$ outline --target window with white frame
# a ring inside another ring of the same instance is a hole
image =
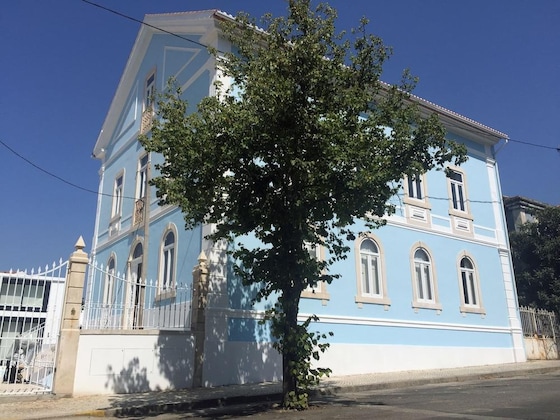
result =
[[[138,168],[137,183],[136,196],[139,200],[146,196],[148,177],[148,170],[149,158],[148,154],[144,154],[139,160]]]
[[[155,70],[150,73],[146,79],[145,88],[144,98],[144,102],[145,110],[153,109],[153,104],[155,92]]]
[[[434,267],[430,253],[424,245],[420,244],[414,248],[412,259],[412,270],[413,274],[412,278],[413,288],[413,308],[441,309],[438,296],[437,284]]]
[[[379,241],[370,234],[362,234],[355,244],[357,274],[357,295],[355,299],[357,303],[371,303],[389,305],[390,301],[387,296],[386,277],[383,264],[383,253]]]
[[[161,246],[160,265],[160,288],[164,291],[169,289],[173,289],[175,285],[174,281],[175,267],[175,253],[176,243],[175,234],[172,230],[168,230],[164,236]]]
[[[145,134],[151,129],[153,121],[154,111],[154,104],[156,84],[156,72],[154,68],[148,75],[145,81],[144,92],[143,108],[141,117],[140,132],[141,134]]]
[[[431,222],[430,212],[431,208],[427,195],[426,178],[425,174],[421,173],[416,173],[404,178],[404,190],[405,194],[403,200],[406,205],[406,213],[408,221],[414,223],[418,223],[425,227],[429,227]]]
[[[380,281],[380,258],[378,249],[375,243],[370,239],[366,239],[361,242],[360,249],[360,257],[361,263],[360,268],[361,276],[362,294],[365,296],[382,296]]]
[[[417,298],[418,301],[434,302],[433,283],[433,278],[430,258],[426,252],[422,249],[416,249],[414,256],[414,262]]]
[[[465,255],[460,257],[459,266],[459,283],[461,294],[461,304],[460,311],[464,312],[485,313],[482,304],[478,279],[476,268],[474,264],[473,259]]]
[[[415,174],[407,177],[408,197],[419,200],[423,200],[424,196],[422,174]]]
[[[327,291],[327,284],[323,281],[318,281],[314,287],[308,286],[302,291],[301,296],[302,298],[321,299],[325,305],[330,296]],[[311,258],[315,259],[318,261],[324,261],[324,247],[315,244],[305,243],[304,245]]]
[[[449,184],[451,199],[451,205],[454,210],[462,212],[468,212],[467,203],[466,190],[464,180],[464,174],[458,171],[454,170],[449,170],[448,173]]]
[[[112,218],[121,216],[122,212],[123,190],[124,175],[121,172],[115,179],[113,192],[112,213]]]
[[[109,305],[113,303],[114,292],[115,282],[115,265],[116,267],[115,259],[112,255],[107,264],[105,275],[105,278],[103,294],[103,302],[105,305]]]

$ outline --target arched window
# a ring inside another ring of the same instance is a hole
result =
[[[412,249],[411,262],[413,293],[413,308],[421,308],[441,310],[441,305],[439,301],[435,269],[431,254],[427,246],[419,241]]]
[[[459,257],[459,284],[461,295],[461,312],[485,313],[484,308],[483,310],[477,271],[473,259],[465,253]]]
[[[460,267],[462,283],[463,295],[465,305],[472,305],[476,306],[478,304],[478,300],[476,290],[474,276],[474,269],[473,265],[470,260],[466,257],[461,259]]]
[[[426,252],[422,249],[417,249],[414,255],[415,276],[417,289],[417,299],[420,301],[432,301],[434,300],[432,271],[430,258]]]
[[[105,280],[103,296],[103,302],[106,306],[113,303],[115,282],[115,257],[111,256],[107,264],[105,276]]]
[[[174,277],[175,267],[175,253],[176,243],[175,234],[171,229],[165,233],[161,246],[160,263],[160,285],[161,289],[166,290],[175,287],[175,281]]]
[[[360,267],[361,271],[362,291],[363,295],[370,296],[382,296],[382,292],[380,282],[380,257],[378,248],[374,241],[370,239],[365,239],[360,246],[360,259],[361,263]]]
[[[387,297],[387,292],[386,277],[383,264],[383,252],[378,239],[369,233],[367,234],[362,234],[355,244],[357,279],[357,289],[356,302],[360,305],[362,303],[369,303],[389,305],[391,300]]]

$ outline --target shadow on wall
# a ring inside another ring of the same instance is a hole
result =
[[[160,331],[158,338],[157,345],[155,349],[157,364],[160,373],[169,383],[171,389],[182,389],[192,387],[194,364],[194,339],[191,332],[179,331]]]
[[[192,387],[194,347],[192,334],[188,331],[158,331],[154,330],[153,333],[133,335],[117,334],[111,336],[112,342],[123,342],[123,347],[104,350],[97,349],[98,358],[105,359],[105,389],[116,394],[124,394],[183,389]],[[124,366],[119,371],[119,366]]]
[[[144,367],[140,367],[140,363],[139,358],[135,357],[128,364],[128,366],[117,373],[113,371],[111,366],[108,366],[106,388],[111,388],[116,394],[131,393],[137,393],[151,391],[150,385],[147,376],[147,369]]]
[[[227,263],[227,291],[229,308],[234,309],[227,316],[219,311],[212,311],[207,313],[206,326],[206,340],[205,351],[206,359],[204,369],[204,386],[211,386],[250,383],[257,383],[269,381],[279,381],[282,377],[282,361],[278,353],[273,347],[273,340],[268,323],[262,323],[257,314],[262,314],[272,303],[259,305],[259,311],[255,313],[254,298],[261,286],[260,284],[244,285],[240,278],[236,276],[233,270],[233,261],[229,257]]]

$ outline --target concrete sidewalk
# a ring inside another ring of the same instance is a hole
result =
[[[211,388],[202,388],[174,391],[119,395],[101,395],[64,398],[51,395],[16,397],[4,396],[0,398],[0,417],[4,419],[39,419],[78,416],[106,417],[119,416],[142,416],[168,412],[179,412],[228,405],[280,400],[281,383],[265,383],[263,384],[235,385]],[[440,383],[506,377],[560,371],[560,360],[554,360],[460,368],[371,374],[333,377],[323,380],[316,393],[331,394],[412,386],[435,383]]]

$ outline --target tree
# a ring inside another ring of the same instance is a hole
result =
[[[336,11],[324,4],[311,11],[309,0],[291,0],[287,17],[273,18],[267,14],[261,21],[265,31],[257,30],[255,20],[243,13],[223,25],[224,34],[236,47],[235,54],[215,52],[218,69],[233,82],[230,87],[218,86],[216,95],[202,99],[196,112],[190,113],[179,89],[169,89],[160,99],[151,137],[141,139],[147,150],[163,153],[166,163],[157,167],[161,175],[152,180],[161,203],[178,205],[183,211],[187,227],[202,223],[215,223],[217,227],[212,239],[231,241],[234,245],[233,256],[237,262],[236,272],[247,285],[260,285],[255,301],[267,299],[275,302],[266,315],[283,361],[283,406],[300,409],[307,407],[308,388],[330,369],[311,369],[312,363],[327,346],[324,335],[309,332],[308,328],[315,316],[298,325],[300,295],[305,288],[323,281],[329,283],[339,275],[328,270],[332,263],[345,257],[349,249],[345,241],[354,238],[352,226],[357,218],[363,218],[372,229],[383,224],[383,216],[394,211],[388,200],[399,191],[402,177],[441,167],[447,162],[462,163],[465,159],[465,148],[445,139],[445,131],[435,114],[423,119],[409,94],[416,82],[406,72],[400,86],[389,86],[380,82],[382,67],[391,52],[378,37],[367,34],[367,19],[348,34],[335,32]],[[308,252],[308,246],[324,246],[329,256],[325,261],[315,260]],[[262,244],[251,249],[234,238],[250,234]]]
[[[510,241],[519,301],[521,305],[547,309],[556,312],[560,312],[560,207],[549,206],[536,213],[536,221],[523,224],[519,231],[510,233]]]

